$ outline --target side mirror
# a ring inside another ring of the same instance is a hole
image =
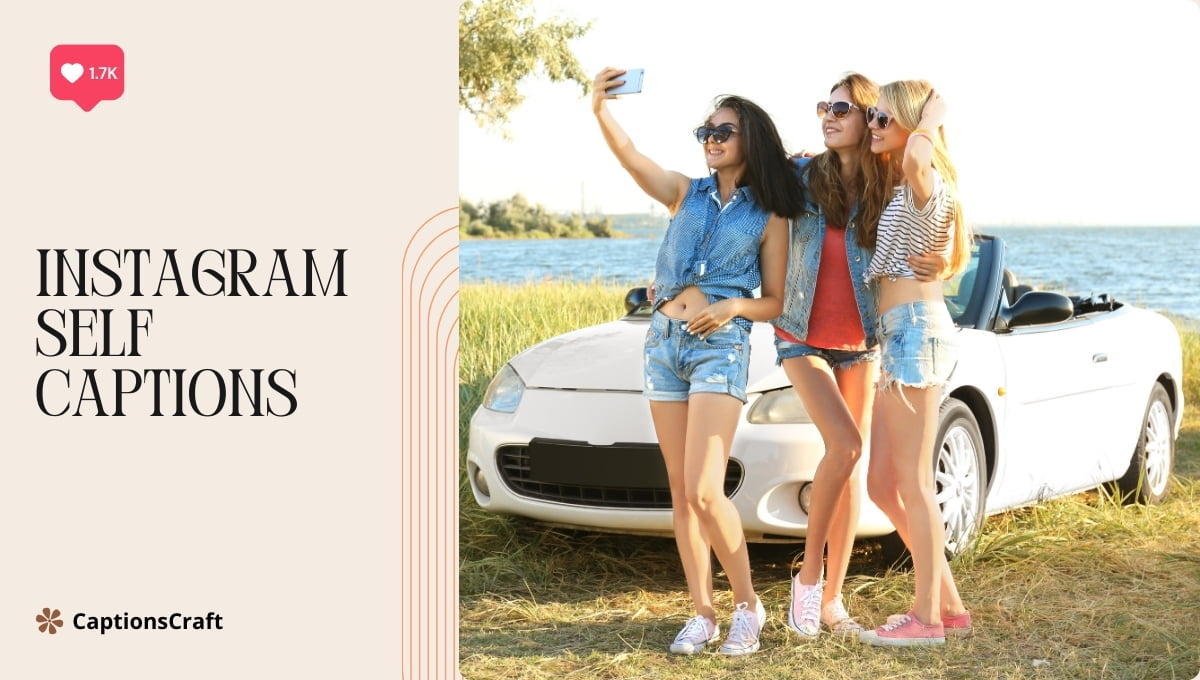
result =
[[[636,287],[629,290],[626,294],[624,301],[625,308],[627,314],[633,314],[638,308],[649,303],[646,287]]]
[[[1002,306],[998,318],[1001,330],[1034,325],[1056,323],[1070,319],[1074,314],[1074,305],[1068,296],[1048,291],[1029,291],[1020,296],[1011,306]]]

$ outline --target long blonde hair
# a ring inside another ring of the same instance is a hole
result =
[[[950,158],[946,142],[944,126],[940,126],[934,135],[932,165],[947,185],[953,206],[954,222],[954,235],[949,261],[951,274],[965,269],[970,260],[973,232],[964,218],[962,206],[958,197],[958,179],[956,170]],[[880,88],[880,98],[887,100],[891,107],[894,122],[910,132],[918,127],[923,109],[934,87],[926,80],[902,80],[889,83]],[[884,187],[896,187],[904,175],[901,167],[902,153],[886,160],[887,167]]]

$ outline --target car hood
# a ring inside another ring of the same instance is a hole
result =
[[[510,363],[529,388],[641,392],[643,344],[649,319],[625,318],[620,320],[565,333],[533,346],[512,359]],[[789,383],[783,371],[774,365],[775,353],[772,340],[773,332],[769,324],[755,323],[751,335],[751,364],[747,392],[751,393],[787,387]]]

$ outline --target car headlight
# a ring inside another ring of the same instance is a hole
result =
[[[482,406],[490,410],[507,413],[513,413],[517,408],[523,395],[525,385],[522,379],[510,365],[506,364],[489,383],[482,401]]]
[[[813,422],[794,389],[789,387],[762,394],[755,402],[749,412],[747,418],[750,423],[759,424],[805,424]]]

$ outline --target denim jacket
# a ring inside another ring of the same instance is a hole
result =
[[[783,312],[771,323],[803,341],[807,337],[814,293],[827,224],[823,210],[812,201],[806,191],[805,212],[798,218],[790,221],[790,243]],[[864,277],[873,254],[873,249],[861,247],[856,240],[857,227],[855,219],[859,207],[856,203],[851,209],[849,223],[844,230],[848,263],[851,279],[855,284],[854,292],[868,348],[876,346],[877,293],[875,280],[864,282]],[[802,159],[797,164],[797,173],[803,168],[809,159]]]
[[[734,297],[751,298],[761,285],[759,251],[763,234],[770,214],[756,203],[748,187],[741,187],[734,191],[728,203],[721,205],[716,179],[715,175],[692,180],[685,198],[669,224],[657,257],[655,279],[655,309],[690,285],[695,285],[706,295],[710,304],[719,300]],[[749,331],[752,322],[736,316],[734,322]]]

